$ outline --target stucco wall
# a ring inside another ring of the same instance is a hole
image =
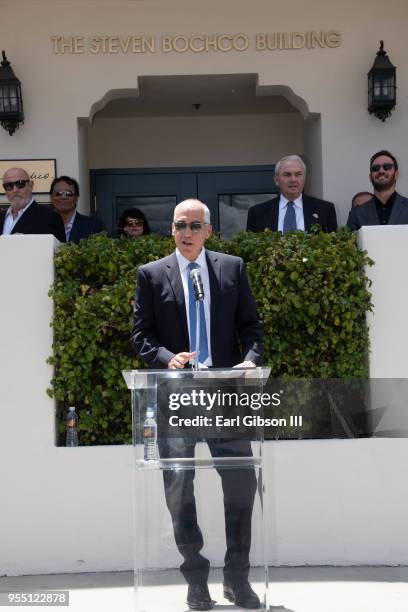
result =
[[[245,165],[268,164],[291,151],[301,154],[305,151],[303,120],[299,114],[293,114],[199,117],[148,117],[129,119],[108,119],[96,120],[94,126],[89,129],[89,164],[91,168],[109,168],[185,166]],[[106,147],[104,143],[110,143],[110,147]]]
[[[160,475],[148,489],[156,494],[144,497],[134,480],[132,448],[124,446],[57,448],[54,444],[54,403],[45,393],[53,372],[45,360],[51,354],[52,332],[49,326],[53,305],[47,294],[53,277],[54,238],[49,236],[7,236],[0,239],[0,269],[2,281],[0,362],[1,366],[0,403],[3,412],[0,433],[0,475],[2,490],[0,509],[0,574],[13,575],[24,574],[132,569],[133,545],[132,515],[134,507],[155,526],[156,540],[151,543],[152,550],[166,541],[168,546],[159,558],[164,566],[177,566],[179,558],[174,545]],[[408,533],[406,527],[408,508],[408,490],[403,476],[408,459],[408,439],[317,440],[269,442],[266,446],[266,473],[264,477],[268,499],[267,522],[269,559],[273,565],[377,565],[408,564]],[[378,318],[371,321],[371,343],[375,350],[376,376],[402,376],[397,348],[389,346],[382,333],[400,317],[399,338],[402,346],[406,346],[408,332],[405,318],[401,317],[406,308],[394,298],[399,289],[399,280],[382,296],[378,277],[373,285],[373,304],[379,304]],[[206,550],[215,564],[222,565],[224,534],[219,479],[213,472],[213,481],[202,475],[196,480],[204,485],[199,509],[205,527],[212,535]],[[370,255],[379,262],[378,269],[388,270],[395,257],[404,262],[407,241],[393,238],[393,230],[408,232],[408,228],[365,228],[379,233],[370,243]],[[388,241],[399,245],[400,253],[382,247]]]

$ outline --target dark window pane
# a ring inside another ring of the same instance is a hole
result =
[[[143,212],[149,223],[152,233],[156,233],[161,235],[168,236],[171,234],[171,226],[174,208],[177,203],[176,196],[168,195],[164,196],[120,196],[116,197],[116,228],[118,228],[118,222],[123,211],[129,208],[137,208]]]
[[[222,237],[227,239],[239,232],[246,229],[247,212],[250,207],[256,204],[269,200],[274,197],[277,193],[259,193],[257,194],[223,194],[218,196],[219,209],[220,231]]]

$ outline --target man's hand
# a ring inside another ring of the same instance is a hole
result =
[[[185,367],[186,363],[187,363],[195,356],[195,352],[182,352],[177,354],[169,361],[168,366],[169,369],[181,369]]]
[[[249,360],[233,366],[235,368],[255,368],[256,366],[257,365],[253,362]]]

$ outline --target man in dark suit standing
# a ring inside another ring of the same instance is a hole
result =
[[[319,225],[323,231],[329,232],[337,230],[337,221],[335,209],[333,203],[302,194],[306,176],[306,167],[302,159],[296,155],[291,155],[282,158],[276,163],[274,179],[280,190],[280,195],[273,199],[253,206],[248,210],[247,225],[247,231],[260,232],[267,228],[276,231],[285,231],[296,230],[309,231],[312,225]]]
[[[11,206],[4,212],[0,215],[0,234],[52,234],[61,242],[65,242],[65,233],[63,223],[58,215],[47,206],[36,203],[32,196],[33,182],[30,178],[25,170],[21,168],[9,168],[3,176],[3,187]]]
[[[186,367],[195,355],[195,336],[194,325],[190,325],[188,276],[192,267],[199,267],[204,288],[203,320],[206,328],[199,334],[205,345],[200,341],[200,361],[206,367],[255,367],[260,361],[263,348],[262,329],[242,261],[237,257],[205,250],[204,243],[211,233],[210,212],[204,204],[197,200],[186,200],[175,207],[172,229],[176,250],[172,255],[140,267],[138,272],[132,344],[136,352],[150,367],[178,369]],[[224,596],[238,606],[246,608],[260,608],[260,601],[248,582],[252,511],[256,488],[255,472],[251,467],[231,470],[220,469],[224,499],[227,548],[224,567]],[[194,610],[210,610],[215,603],[210,596],[208,588],[209,561],[200,554],[203,544],[203,539],[197,520],[194,492],[194,469],[163,471],[167,507],[171,513],[176,544],[184,560],[180,568],[188,584],[187,605]],[[249,440],[207,440],[212,456],[252,456]],[[159,446],[161,457],[193,457],[195,442],[184,438],[165,439]]]
[[[66,176],[61,176],[54,179],[51,185],[50,190],[51,201],[54,208],[61,217],[65,227],[66,241],[78,243],[83,239],[87,238],[93,234],[100,232],[102,228],[101,224],[97,218],[84,215],[77,211],[77,204],[79,196],[79,186],[77,181],[73,178]]]
[[[373,155],[370,160],[370,172],[369,176],[374,189],[374,196],[361,207],[351,209],[348,217],[347,226],[353,230],[359,230],[362,226],[373,225],[391,225],[408,224],[408,199],[402,196],[396,192],[396,183],[399,176],[398,163],[394,155],[385,150],[381,150]]]

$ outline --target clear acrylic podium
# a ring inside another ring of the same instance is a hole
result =
[[[201,433],[196,435],[193,454],[187,457],[182,453],[170,454],[164,451],[169,440],[167,430],[163,434],[160,418],[156,417],[158,424],[158,447],[156,460],[144,461],[143,425],[148,407],[157,411],[163,404],[163,389],[178,387],[182,392],[197,384],[216,391],[220,380],[232,382],[240,388],[240,398],[262,391],[271,369],[258,367],[251,369],[155,370],[140,370],[124,371],[123,375],[131,394],[133,429],[134,465],[135,565],[135,612],[183,612],[189,609],[186,601],[188,585],[180,567],[185,561],[176,542],[173,522],[166,500],[164,482],[170,478],[193,480],[195,504],[199,529],[203,545],[199,553],[209,561],[208,585],[212,599],[217,601],[214,610],[241,610],[223,597],[223,570],[226,551],[226,519],[230,525],[231,512],[224,511],[223,489],[228,481],[238,492],[237,513],[241,511],[239,500],[248,497],[244,482],[253,482],[253,505],[250,529],[249,581],[261,600],[261,610],[268,610],[268,541],[265,520],[265,505],[266,499],[263,457],[263,428],[255,423],[248,434],[241,422],[237,438],[233,435],[225,444],[229,451],[221,456],[211,456],[212,443],[223,445],[224,432],[220,429],[211,432],[211,440]],[[202,412],[209,418],[211,411],[208,407]],[[189,438],[177,434],[178,439],[184,441]],[[241,452],[243,445],[249,452]],[[260,415],[263,411],[257,410],[256,415]]]

